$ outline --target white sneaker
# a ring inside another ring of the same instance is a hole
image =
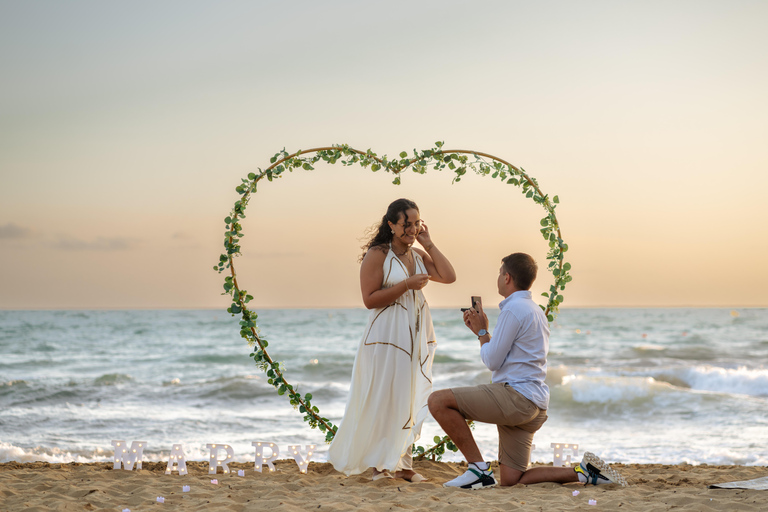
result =
[[[444,487],[455,487],[473,490],[488,488],[498,485],[490,468],[484,471],[478,468],[474,463],[470,463],[466,472],[458,477],[450,481],[443,484]]]
[[[590,452],[585,452],[581,463],[574,468],[579,477],[580,482],[594,485],[616,483],[626,487],[628,485],[624,477],[617,471],[599,457]]]

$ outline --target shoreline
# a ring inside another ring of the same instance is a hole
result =
[[[89,463],[8,462],[0,464],[0,493],[3,510],[87,510],[104,509],[137,511],[156,506],[176,509],[237,511],[262,509],[291,511],[318,510],[364,511],[413,510],[465,511],[474,506],[486,511],[525,509],[562,510],[589,505],[589,500],[596,500],[595,510],[628,510],[651,511],[676,509],[693,511],[718,510],[760,511],[768,509],[768,491],[736,489],[708,489],[711,484],[768,477],[768,466],[737,466],[642,464],[611,464],[627,479],[629,486],[542,483],[528,486],[498,487],[477,491],[442,488],[442,483],[464,472],[463,463],[423,461],[414,462],[414,469],[427,478],[427,482],[415,484],[400,480],[370,480],[370,470],[360,475],[345,477],[326,462],[310,462],[307,474],[301,474],[294,459],[275,460],[276,473],[256,473],[253,463],[230,463],[231,474],[208,475],[208,462],[187,461],[188,475],[165,475],[166,462],[143,462],[143,470],[113,470],[113,462]],[[237,476],[237,470],[245,470],[245,476]],[[190,486],[189,492],[183,492],[182,486]],[[164,497],[164,503],[157,502],[158,497]]]

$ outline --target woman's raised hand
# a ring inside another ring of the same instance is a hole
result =
[[[425,249],[430,247],[434,243],[431,241],[431,237],[427,225],[422,221],[420,230],[417,236],[417,240]]]
[[[406,284],[408,289],[415,290],[419,290],[424,288],[429,281],[429,274],[416,274],[406,279]]]

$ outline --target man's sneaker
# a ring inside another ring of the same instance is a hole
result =
[[[594,485],[603,484],[616,483],[626,487],[628,485],[624,477],[617,471],[597,456],[590,452],[585,452],[581,463],[573,469],[578,475],[580,482]]]
[[[462,475],[450,481],[443,484],[444,487],[455,487],[473,490],[488,488],[498,485],[490,468],[484,471],[478,468],[473,462],[468,465],[468,470]]]

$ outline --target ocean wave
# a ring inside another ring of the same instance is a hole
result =
[[[646,344],[633,347],[633,350],[639,353],[656,352],[661,352],[667,350],[667,347],[661,345],[653,344]]]
[[[715,361],[720,355],[713,351],[711,347],[705,344],[690,344],[684,345],[666,346],[658,344],[649,343],[632,347],[632,352],[638,356],[645,358],[665,358],[682,360],[687,361]]]
[[[558,394],[564,391],[569,393],[573,401],[579,403],[628,403],[648,400],[659,394],[673,390],[673,386],[665,382],[660,382],[651,377],[590,376],[582,375],[569,375],[562,378],[561,389]]]
[[[28,382],[22,379],[14,379],[16,380],[12,380],[4,382],[0,382],[0,389],[5,388],[9,388],[15,386],[20,386],[27,387],[29,386]]]
[[[226,364],[241,364],[244,360],[243,355],[238,353],[232,354],[203,353],[205,354],[195,354],[180,358],[180,363],[192,363],[205,365]]]
[[[93,380],[94,384],[101,386],[106,386],[120,384],[130,382],[134,380],[130,375],[119,373],[112,373],[103,375]]]
[[[329,380],[339,380],[339,376],[347,376],[352,374],[354,359],[350,358],[346,359],[330,356],[325,357],[320,356],[308,360],[302,364],[298,363],[286,364],[286,371],[285,376],[290,381],[295,380],[315,382]],[[295,367],[296,372],[292,371]]]
[[[243,401],[248,403],[257,398],[268,397],[274,397],[282,403],[287,401],[287,397],[279,397],[274,387],[268,383],[267,375],[248,375],[246,376],[222,377],[204,382],[198,382],[186,385],[183,383],[179,386],[185,389],[180,390],[182,395],[189,399],[198,398],[206,400],[212,399],[239,402]],[[316,397],[335,398],[346,395],[346,391],[342,393],[333,385],[333,381],[312,382],[300,381],[290,381],[295,389],[302,394],[310,392]],[[348,389],[348,386],[341,386],[341,389]],[[190,386],[195,387],[190,393]]]
[[[572,397],[574,401],[583,403],[596,402],[604,403],[634,401],[676,391],[691,391],[764,397],[768,396],[768,369],[753,369],[742,366],[735,368],[724,368],[705,365],[690,367],[675,367],[659,369],[647,375],[588,374],[584,375],[568,374],[568,367],[558,367],[550,369],[547,381],[550,386],[562,386]]]
[[[752,369],[742,366],[735,368],[722,368],[705,365],[677,370],[673,374],[692,389],[696,390],[763,397],[768,396],[768,369]]]
[[[4,463],[12,461],[24,463],[40,461],[54,463],[66,463],[75,462],[82,463],[101,462],[110,459],[113,454],[111,450],[104,451],[101,448],[91,452],[82,453],[78,453],[51,447],[37,446],[33,448],[25,448],[13,445],[12,443],[0,442],[0,463]]]
[[[468,358],[456,358],[449,355],[446,355],[438,353],[435,355],[434,362],[435,364],[452,363],[465,363],[472,360]]]
[[[5,400],[2,406],[9,408],[23,406],[39,406],[43,404],[49,404],[62,403],[70,401],[85,400],[86,394],[74,389],[68,389],[41,387],[25,386],[15,386],[11,388],[6,388],[7,392],[0,392],[0,396]]]
[[[206,382],[182,385],[188,389],[181,390],[182,394],[187,395],[190,399],[194,396],[205,399],[232,400],[236,401],[253,399],[252,398],[271,395],[274,391],[273,387],[267,383],[266,379],[259,376],[236,376],[234,377],[221,377]],[[189,395],[189,386],[193,386],[195,392]]]
[[[546,383],[549,387],[561,385],[566,377],[570,375],[570,370],[567,366],[563,365],[551,367],[547,368]]]

